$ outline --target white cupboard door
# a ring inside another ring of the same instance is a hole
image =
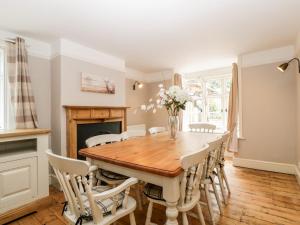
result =
[[[1,163],[0,164],[0,213],[18,207],[27,203],[33,200],[37,195],[37,158],[35,157]]]

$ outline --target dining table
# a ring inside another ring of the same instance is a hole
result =
[[[178,216],[177,204],[180,197],[180,180],[183,170],[181,166],[180,160],[183,155],[199,151],[204,145],[214,140],[223,134],[209,133],[178,132],[176,139],[171,139],[169,132],[164,132],[153,135],[148,135],[141,137],[132,138],[127,140],[110,144],[81,149],[79,152],[80,155],[85,156],[90,163],[100,168],[131,177],[134,177],[144,182],[162,186],[163,190],[163,197],[166,202],[166,225],[178,225],[177,215]]]

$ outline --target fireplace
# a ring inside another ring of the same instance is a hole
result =
[[[92,136],[108,133],[120,133],[126,130],[127,123],[126,121],[127,107],[97,106],[63,106],[66,110],[67,151],[67,156],[76,159],[81,157],[77,155],[78,150],[86,147],[85,142],[86,139]]]
[[[85,159],[85,157],[79,155],[78,152],[80,149],[85,148],[87,147],[85,143],[86,139],[87,139],[94,136],[105,134],[120,134],[122,131],[122,125],[121,121],[117,121],[113,122],[109,122],[95,123],[77,124],[77,158],[80,159]]]

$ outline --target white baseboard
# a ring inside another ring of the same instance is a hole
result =
[[[233,161],[233,165],[236,166],[249,168],[261,170],[276,172],[290,174],[296,175],[297,177],[297,169],[299,173],[299,170],[296,165],[292,164],[280,163],[265,161],[256,160],[241,158],[234,157]]]

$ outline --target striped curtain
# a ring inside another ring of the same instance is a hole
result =
[[[37,114],[36,113],[34,97],[32,91],[31,85],[31,81],[30,77],[28,73],[28,61],[27,52],[25,47],[25,43],[24,39],[17,37],[15,43],[7,42],[7,70],[11,91],[11,99],[15,115],[15,125],[17,129],[22,129],[37,128],[38,126]]]
[[[175,73],[173,79],[173,84],[178,86],[182,88],[182,76],[179,74]],[[181,110],[179,113],[179,131],[182,131],[183,123],[183,113]]]

